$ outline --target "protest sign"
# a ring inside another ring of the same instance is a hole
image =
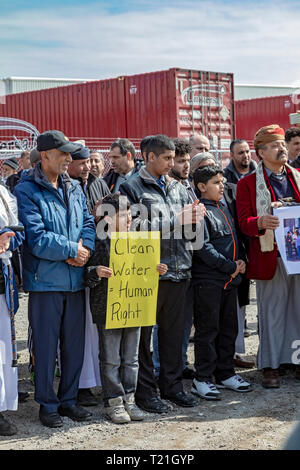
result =
[[[114,275],[108,281],[108,292],[106,322],[106,329],[123,328],[156,325],[156,318],[157,298],[159,275],[156,268],[160,261],[160,232],[112,232],[111,236],[110,267]]]
[[[273,209],[273,214],[279,218],[280,226],[275,231],[275,236],[278,248],[286,270],[289,275],[294,274],[300,274],[300,205],[293,205],[291,206],[281,207],[277,209]]]

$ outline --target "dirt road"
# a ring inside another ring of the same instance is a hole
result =
[[[24,403],[20,403],[17,412],[6,412],[7,416],[18,427],[18,434],[11,437],[0,437],[0,449],[31,450],[37,449],[42,450],[88,450],[134,450],[181,450],[218,449],[242,450],[246,449],[259,450],[280,449],[294,426],[300,406],[300,381],[296,381],[291,372],[281,378],[281,389],[271,390],[263,389],[260,383],[260,373],[255,369],[237,371],[246,379],[253,383],[253,392],[243,394],[227,390],[222,391],[222,400],[214,403],[201,400],[199,406],[190,409],[180,408],[174,405],[172,411],[164,415],[148,414],[143,422],[133,422],[127,425],[114,425],[104,417],[100,388],[94,389],[99,401],[99,405],[90,409],[93,413],[93,420],[89,423],[78,424],[64,417],[64,427],[54,430],[41,426],[38,417],[39,405],[33,400],[34,388],[29,379],[27,342],[27,297],[22,297],[21,306],[16,318],[19,357],[19,388],[30,393],[29,399]],[[247,309],[248,324],[252,331],[251,337],[245,339],[248,358],[255,359],[258,344],[256,317],[255,287],[251,285],[251,304]],[[193,359],[193,344],[189,345],[189,358]],[[185,381],[185,389],[190,390],[191,382]]]

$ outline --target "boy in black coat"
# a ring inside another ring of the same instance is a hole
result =
[[[204,221],[204,243],[201,249],[193,252],[192,279],[194,287],[195,361],[196,376],[192,386],[192,392],[205,399],[216,400],[220,399],[220,393],[212,381],[214,375],[218,388],[229,388],[239,392],[243,392],[251,390],[250,384],[234,373],[234,364],[235,342],[238,330],[237,317],[237,291],[236,287],[241,281],[240,273],[245,273],[246,264],[238,258],[238,245],[234,222],[227,208],[220,202],[224,193],[223,171],[219,166],[208,166],[197,170],[194,174],[194,183],[196,190],[201,192],[201,202],[206,206],[206,215]]]

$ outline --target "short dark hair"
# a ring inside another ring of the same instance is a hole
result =
[[[101,213],[100,217],[102,218],[106,215],[108,215],[107,208],[107,206],[113,206],[117,214],[120,210],[125,211],[123,210],[128,210],[130,209],[130,205],[128,200],[126,196],[119,194],[115,193],[117,194],[109,194],[105,196],[102,200],[102,203],[100,207],[101,209]]]
[[[193,176],[194,185],[197,189],[197,187],[199,183],[203,183],[205,184],[211,179],[218,174],[222,174],[223,175],[224,173],[222,169],[219,165],[215,165],[213,166],[207,166],[200,168],[198,168],[195,172]]]
[[[187,154],[191,151],[191,147],[188,142],[186,142],[180,139],[174,139],[175,151],[175,156],[183,156]]]
[[[146,147],[146,158],[148,158],[149,153],[152,152],[158,157],[166,150],[170,150],[175,151],[175,145],[172,139],[169,137],[165,135],[161,134],[153,136],[149,139],[149,140]]]
[[[296,137],[300,137],[300,128],[296,127],[292,127],[288,129],[287,129],[285,133],[285,140],[288,144],[290,142],[292,138]]]
[[[244,142],[248,143],[247,142],[245,139],[240,139],[240,138],[238,139],[233,139],[235,140],[231,141],[230,146],[230,152],[233,153],[234,146],[237,144],[240,144]]]
[[[30,151],[26,150],[24,152],[23,150],[20,156],[20,158],[22,158],[26,156],[26,155],[30,155]]]
[[[110,150],[112,150],[116,147],[119,147],[121,155],[125,156],[128,153],[126,152],[130,152],[134,160],[135,158],[135,150],[134,146],[130,140],[123,138],[118,138],[120,139],[116,139],[111,145]]]
[[[148,143],[152,137],[155,137],[151,135],[145,137],[141,140],[140,145],[140,150],[142,154],[143,152],[147,150],[146,149]]]

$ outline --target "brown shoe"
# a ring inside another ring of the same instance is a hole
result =
[[[278,369],[271,369],[267,368],[269,369],[263,369],[262,374],[263,374],[262,385],[265,388],[278,388],[280,387],[280,383],[279,378]]]
[[[235,367],[240,368],[249,368],[249,369],[254,367],[255,365],[254,361],[250,361],[245,359],[238,355],[236,355],[234,359],[234,363]]]

